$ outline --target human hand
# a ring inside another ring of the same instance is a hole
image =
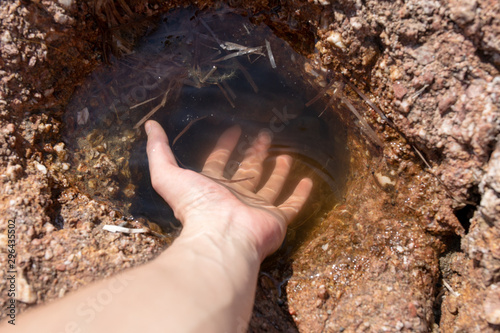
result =
[[[302,179],[293,192],[283,203],[277,206],[274,204],[282,189],[291,167],[292,157],[285,155],[278,156],[275,167],[269,179],[262,188],[257,188],[263,172],[263,162],[268,155],[271,139],[267,134],[261,133],[245,154],[239,168],[230,180],[223,179],[223,171],[238,141],[241,131],[240,127],[233,127],[224,132],[207,159],[201,174],[193,171],[180,168],[169,146],[168,139],[160,124],[154,121],[148,121],[145,126],[148,137],[147,150],[152,184],[154,188],[172,208],[176,216],[184,226],[183,231],[191,234],[208,233],[216,233],[225,238],[243,240],[256,250],[261,261],[279,248],[284,239],[287,227],[298,213],[309,196],[313,184],[309,178]]]

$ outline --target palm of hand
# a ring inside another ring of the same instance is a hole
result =
[[[238,127],[229,128],[219,139],[216,146],[207,159],[201,174],[192,171],[179,168],[169,147],[166,134],[158,123],[150,121],[146,124],[148,135],[148,153],[153,187],[171,206],[177,218],[186,226],[193,226],[201,232],[214,229],[235,232],[244,237],[248,237],[264,257],[275,251],[284,239],[287,226],[297,214],[308,197],[312,187],[312,181],[306,178],[300,182],[293,193],[283,204],[276,206],[274,204],[286,180],[292,161],[291,157],[284,155],[278,157],[272,174],[262,188],[257,189],[263,170],[262,163],[267,156],[270,140],[268,136],[261,134],[247,151],[239,168],[230,180],[223,179],[224,169],[241,133]]]

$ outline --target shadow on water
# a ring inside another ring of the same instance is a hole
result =
[[[305,59],[293,50],[283,41],[274,36],[268,27],[254,25],[247,19],[222,9],[221,11],[195,14],[194,10],[177,10],[160,19],[131,54],[113,60],[111,67],[98,72],[81,90],[69,108],[67,142],[76,150],[73,159],[77,168],[75,181],[93,195],[113,201],[127,213],[157,223],[167,232],[180,228],[169,207],[151,187],[147,160],[145,135],[140,128],[146,118],[158,120],[165,129],[181,166],[200,172],[204,161],[223,131],[234,124],[241,126],[243,134],[226,168],[227,178],[234,172],[244,152],[260,131],[266,131],[273,138],[269,157],[265,162],[266,169],[271,171],[276,155],[288,154],[295,158],[291,173],[278,201],[285,199],[303,177],[311,177],[315,183],[313,192],[305,207],[288,232],[286,241],[280,250],[263,264],[259,282],[254,317],[276,316],[287,319],[273,325],[294,325],[286,309],[285,283],[291,274],[291,255],[307,237],[309,231],[342,198],[348,171],[349,156],[346,143],[346,130],[338,115],[333,110],[319,117],[323,110],[305,106],[318,91],[303,80]],[[104,154],[116,168],[106,167]],[[263,183],[269,172],[263,176]]]

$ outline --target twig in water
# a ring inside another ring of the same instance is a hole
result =
[[[229,85],[226,80],[222,80],[221,83],[222,85],[229,94],[233,100],[235,100],[237,96],[236,95]]]
[[[112,225],[104,225],[103,228],[103,230],[109,231],[114,233],[118,232],[122,233],[133,234],[145,233],[149,232],[149,230],[145,228],[128,228],[120,226]]]
[[[119,117],[118,112],[114,103],[112,105],[114,111],[117,118],[117,122],[120,126],[122,122],[121,121]]]
[[[387,117],[378,106],[377,106],[358,88],[353,84],[345,79],[347,83],[368,105],[380,115],[382,119],[388,123],[391,127],[395,127],[394,126],[393,122],[389,119]]]
[[[216,44],[222,45],[221,41],[220,40],[216,35],[214,32],[208,25],[200,16],[199,18],[199,20],[202,24],[209,32],[215,40],[218,43]]]
[[[251,35],[250,31],[246,24],[243,24],[243,26],[245,29],[248,35]]]
[[[247,80],[252,87],[255,93],[258,93],[259,90],[255,82],[252,78],[251,76],[245,68],[236,60],[234,60],[238,68],[244,75]]]
[[[240,51],[248,49],[248,47],[246,46],[231,42],[223,42],[220,46],[221,48],[226,50],[231,51],[237,50]]]
[[[217,69],[216,65],[215,67],[214,65],[211,70],[201,79],[200,80],[201,83],[205,83],[206,79],[207,81],[208,79]]]
[[[216,84],[228,101],[232,107],[233,108],[235,108],[235,104],[234,103],[231,99],[228,94],[219,82],[216,83]]]
[[[335,88],[332,96],[321,113],[317,116],[320,117],[321,117],[328,108],[333,105],[333,104],[337,99],[341,99],[341,95],[343,92],[343,85],[339,85],[339,86]]]
[[[167,97],[170,91],[170,88],[169,88],[164,95],[163,99],[162,99],[161,103],[154,108],[137,123],[133,128],[136,129],[138,128],[152,116],[161,108],[164,107],[165,103],[166,103]]]
[[[378,147],[383,147],[383,143],[378,137],[375,132],[362,116],[359,113],[356,109],[348,99],[347,97],[343,97],[345,98],[341,98],[341,100],[350,110],[358,119],[362,125],[361,127],[371,140],[378,145],[380,146]]]
[[[232,53],[220,58],[214,60],[213,62],[215,63],[231,59],[240,56],[248,54],[256,54],[263,55],[262,50],[263,46],[259,46],[259,47],[248,48]]]
[[[383,143],[378,137],[375,132],[367,122],[356,109],[354,106],[346,96],[342,97],[343,88],[344,84],[341,82],[339,82],[339,86],[336,87],[332,96],[327,104],[325,108],[318,117],[319,117],[326,111],[328,107],[332,105],[336,98],[341,100],[358,119],[361,124],[361,128],[368,136],[374,143],[383,148]],[[338,82],[334,81],[321,90],[313,99],[306,103],[306,107],[310,106],[326,94],[329,89]]]
[[[207,117],[208,116],[204,116],[199,118],[191,120],[185,128],[176,136],[172,142],[172,146],[174,146],[180,137],[185,134],[193,124]]]
[[[270,42],[266,39],[265,42],[268,54],[268,57],[272,68],[275,69],[277,67],[276,64],[271,48]]]
[[[421,152],[412,144],[410,144],[414,150],[417,154],[427,167],[428,169],[432,169],[431,165],[428,162]]]
[[[313,104],[325,95],[330,88],[337,82],[333,81],[325,87],[313,98],[308,102],[304,105],[307,107],[311,106]]]
[[[140,103],[134,105],[129,108],[132,109],[133,109],[148,103],[154,100],[163,95],[164,94],[161,94],[157,96],[149,99]]]

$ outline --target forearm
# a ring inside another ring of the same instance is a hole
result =
[[[248,244],[217,233],[210,235],[189,230],[185,230],[169,249],[151,262],[123,273],[117,277],[104,280],[44,307],[39,308],[19,317],[13,330],[30,332],[35,329],[50,332],[106,332],[112,331],[133,332],[141,331],[152,332],[158,331],[179,332],[236,332],[245,327],[251,314],[258,271],[260,263],[256,253]]]
[[[258,272],[260,265],[260,261],[255,249],[248,248],[246,244],[234,238],[225,238],[218,234],[205,234],[192,236],[186,233],[175,242],[159,261],[164,271],[168,274],[169,292],[175,301],[166,303],[170,308],[171,313],[176,313],[178,317],[172,323],[172,332],[244,332],[252,311]]]

